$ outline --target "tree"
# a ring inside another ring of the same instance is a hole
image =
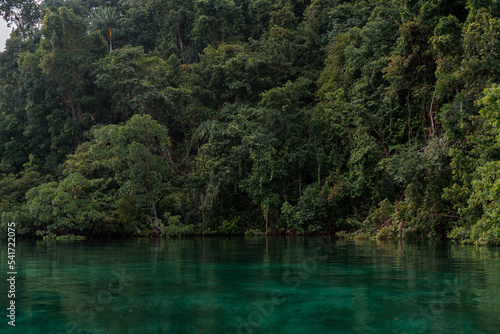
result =
[[[74,157],[66,166],[70,171],[80,155],[87,155],[87,158],[94,159],[97,165],[105,168],[117,186],[117,192],[118,198],[130,198],[137,208],[143,209],[149,206],[153,217],[152,227],[158,233],[159,225],[157,207],[156,203],[162,196],[168,185],[168,178],[172,172],[167,160],[167,153],[170,142],[166,128],[155,121],[148,115],[135,115],[123,125],[110,125],[96,128],[92,133],[92,140],[87,147],[77,150]]]
[[[41,7],[39,2],[35,0],[0,0],[0,15],[10,24],[14,23],[17,28],[24,37],[28,36],[40,21],[41,17]]]
[[[179,63],[175,61],[175,56],[166,61],[156,56],[148,56],[142,47],[126,47],[122,49],[115,50],[96,63],[96,67],[93,73],[96,83],[110,98],[112,113],[108,113],[107,117],[115,120],[122,121],[136,113],[148,113],[165,125],[171,122],[171,113],[179,107],[179,100],[183,101],[185,90],[178,88],[179,75],[178,71]]]
[[[91,140],[79,146],[75,153],[68,158],[64,165],[64,177],[59,182],[55,181],[44,183],[27,191],[27,209],[38,222],[41,233],[63,234],[74,233],[92,234],[97,233],[122,232],[132,233],[139,229],[150,228],[159,236],[161,231],[161,216],[157,209],[157,202],[165,195],[171,170],[166,157],[170,143],[166,128],[146,115],[136,115],[123,125],[111,125],[98,127],[93,130]],[[121,210],[130,211],[135,212],[136,220],[130,221],[130,217],[123,217]]]
[[[112,46],[113,40],[113,32],[116,36],[116,32],[118,32],[120,27],[123,20],[120,14],[115,7],[100,7],[97,12],[94,10],[91,11],[91,29],[101,31],[105,34],[106,38],[109,42],[109,51],[111,52],[113,48]]]
[[[50,83],[61,103],[61,107],[71,115],[70,119],[66,121],[64,126],[71,128],[75,149],[81,142],[81,136],[84,129],[85,112],[90,111],[86,107],[93,102],[85,96],[92,90],[92,84],[89,77],[93,62],[101,56],[103,43],[102,37],[98,37],[94,34],[88,34],[85,21],[77,16],[69,9],[62,7],[56,12],[48,11],[43,21],[44,25],[43,30],[45,37],[40,49],[41,56],[39,65],[45,75],[50,79]]]
[[[105,222],[105,215],[102,211],[102,192],[97,191],[102,186],[103,180],[92,181],[85,179],[80,173],[72,173],[67,176],[60,182],[49,182],[33,188],[26,193],[27,207],[31,215],[36,218],[39,229],[37,235],[45,235],[50,234],[61,235],[77,233],[82,234],[92,234],[98,231],[103,231],[99,226]]]
[[[480,101],[481,106],[480,115],[471,119],[478,131],[469,135],[468,139],[474,144],[474,148],[465,154],[459,151],[453,153],[453,160],[452,164],[455,176],[455,183],[446,190],[446,195],[454,204],[458,212],[463,218],[457,222],[450,233],[450,237],[462,242],[491,245],[500,245],[500,181],[500,87],[496,84],[484,91],[484,96]],[[466,175],[463,171],[469,171]]]

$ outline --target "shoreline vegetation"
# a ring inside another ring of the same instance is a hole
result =
[[[6,234],[8,224],[16,224],[16,235],[21,238],[70,239],[121,236],[176,237],[194,235],[331,235],[339,238],[414,239],[448,239],[467,244],[500,245],[500,10],[497,0],[351,0],[77,0],[0,0],[0,14],[15,27],[0,57],[0,235]]]

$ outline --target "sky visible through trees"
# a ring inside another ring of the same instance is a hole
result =
[[[7,22],[4,20],[0,18],[0,50],[2,50],[4,49],[6,40],[8,39],[11,31],[11,28],[7,27]]]

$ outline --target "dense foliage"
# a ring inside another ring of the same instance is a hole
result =
[[[15,220],[20,235],[31,236],[137,234],[143,235],[228,234],[286,234],[335,233],[340,236],[417,239],[450,239],[479,244],[500,244],[500,85],[500,6],[497,0],[352,0],[119,0],[0,0],[0,14],[17,25],[0,56],[0,196],[1,230]]]

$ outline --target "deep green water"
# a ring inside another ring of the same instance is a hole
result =
[[[7,325],[7,252],[5,243],[0,244],[0,263],[4,282],[0,299],[2,314],[0,333],[288,333],[500,333],[500,250],[496,248],[480,248],[442,243],[421,243],[354,241],[320,242],[315,238],[246,239],[242,238],[196,238],[180,240],[115,240],[72,242],[18,242],[16,250],[16,328]]]

